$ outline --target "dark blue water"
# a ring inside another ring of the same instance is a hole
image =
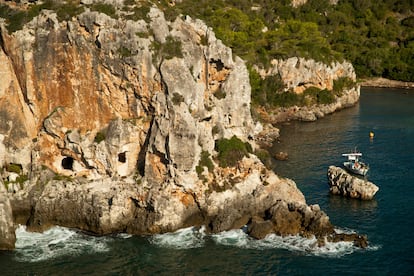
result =
[[[263,275],[314,275],[318,274],[357,275],[410,275],[414,270],[414,243],[410,233],[414,231],[414,172],[414,91],[382,89],[363,89],[359,105],[326,117],[314,123],[292,123],[283,127],[281,141],[274,146],[274,151],[282,150],[289,153],[289,161],[275,163],[275,171],[280,175],[294,179],[307,198],[308,204],[318,204],[330,217],[333,224],[345,231],[354,231],[367,235],[370,243],[369,249],[358,249],[347,243],[329,245],[319,249],[314,241],[295,237],[283,238],[271,236],[261,241],[252,240],[241,231],[232,231],[212,236],[205,235],[202,230],[186,229],[172,234],[149,237],[135,237],[124,235],[105,237],[90,237],[76,231],[58,227],[42,234],[27,233],[22,226],[17,231],[17,249],[13,252],[0,252],[0,275],[52,275],[56,274],[71,275],[151,275],[155,274],[166,275],[176,274]],[[343,198],[329,195],[326,174],[329,165],[340,165],[342,161],[341,154],[356,148],[363,152],[365,161],[370,165],[369,179],[381,188],[373,201],[363,201]],[[375,131],[374,139],[369,138],[369,131]]]

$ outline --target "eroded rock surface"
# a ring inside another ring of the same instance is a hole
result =
[[[0,250],[11,250],[15,248],[15,244],[16,238],[15,233],[14,222],[12,213],[12,209],[8,195],[2,181],[0,179]]]
[[[323,63],[296,57],[293,57],[286,60],[273,60],[269,69],[265,69],[255,68],[263,78],[278,75],[283,83],[286,91],[291,91],[297,94],[301,94],[308,88],[316,88],[322,90],[332,90],[334,87],[334,81],[342,78],[346,78],[355,82],[356,78],[355,71],[351,63],[344,61],[342,63],[334,62],[329,65]],[[311,105],[274,108],[269,111],[263,110],[256,110],[267,122],[276,123],[291,120],[314,121],[338,110],[355,105],[359,101],[360,93],[360,85],[355,86],[344,89],[333,103],[325,104],[315,104]]]
[[[335,194],[342,195],[348,197],[361,199],[365,200],[369,200],[373,198],[379,189],[379,187],[374,184],[366,179],[363,179],[354,175],[352,175],[341,168],[333,166],[328,167],[328,180],[330,188],[330,193]]]

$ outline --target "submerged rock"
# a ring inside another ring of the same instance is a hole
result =
[[[258,239],[263,239],[268,235],[274,233],[283,236],[295,235],[300,234],[301,236],[309,238],[314,236],[318,241],[319,246],[324,246],[326,242],[339,242],[344,241],[349,242],[353,242],[354,246],[365,248],[368,244],[367,237],[353,233],[337,233],[334,228],[325,212],[321,211],[319,205],[306,206],[306,204],[288,203],[283,201],[279,201],[265,212],[263,216],[255,216],[248,224],[247,233],[252,237]]]
[[[330,166],[327,174],[331,193],[341,195],[348,197],[361,199],[365,200],[369,200],[373,198],[376,193],[379,189],[375,184],[365,179],[352,175],[341,168],[334,166]]]
[[[276,159],[281,161],[285,161],[288,160],[288,153],[280,151],[281,152],[276,153],[275,156]]]

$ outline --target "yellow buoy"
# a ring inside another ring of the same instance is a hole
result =
[[[371,131],[369,134],[369,136],[370,138],[374,138],[374,132]]]

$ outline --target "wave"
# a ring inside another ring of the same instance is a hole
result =
[[[30,232],[26,231],[26,227],[20,225],[16,230],[15,259],[20,262],[37,262],[70,255],[71,256],[81,255],[86,253],[103,252],[109,251],[108,238],[104,237],[96,237],[87,235],[78,231],[62,227],[54,227],[42,233]]]
[[[353,246],[353,242],[325,242],[325,246],[320,246],[316,238],[305,238],[298,235],[284,237],[273,234],[268,235],[265,239],[259,240],[254,239],[249,236],[244,229],[232,230],[206,236],[204,228],[197,229],[192,227],[190,228],[182,229],[172,233],[155,235],[150,238],[151,243],[159,247],[178,249],[190,249],[204,246],[206,239],[212,239],[216,244],[244,249],[266,250],[267,249],[283,249],[296,252],[300,252],[306,255],[329,257],[340,257],[350,254],[363,249]],[[355,231],[348,229],[336,229],[336,233],[355,233]],[[380,246],[370,245],[366,250],[378,250]]]
[[[175,232],[154,235],[149,239],[150,243],[156,246],[160,247],[176,249],[186,249],[203,247],[205,243],[205,227],[198,228],[194,227],[187,228],[181,229]]]
[[[334,257],[341,257],[345,255],[351,254],[362,249],[354,246],[352,242],[340,242],[334,243],[326,242],[324,246],[319,246],[318,242],[316,238],[304,238],[298,235],[282,237],[274,234],[268,235],[265,239],[259,240],[253,239],[247,234],[245,229],[232,230],[210,235],[206,235],[205,227],[198,228],[194,227],[182,229],[175,232],[154,235],[148,238],[149,243],[157,247],[181,250],[204,247],[209,239],[218,245],[247,249],[259,250],[282,249],[313,256]],[[90,254],[110,251],[110,242],[116,239],[129,239],[133,235],[125,234],[119,234],[111,236],[101,237],[91,236],[76,230],[60,227],[54,227],[42,233],[28,232],[25,226],[19,226],[16,230],[16,246],[15,255],[16,261],[23,262],[38,262],[65,256],[79,256],[85,254]],[[336,229],[336,233],[355,233],[355,231],[348,229]],[[377,250],[382,246],[370,245],[366,250],[373,251]]]

